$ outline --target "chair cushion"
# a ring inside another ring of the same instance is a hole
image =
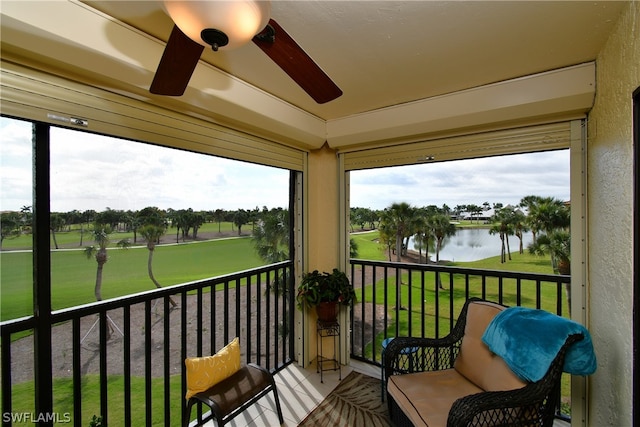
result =
[[[491,352],[487,346],[482,342],[482,337],[487,327],[496,315],[504,310],[504,306],[491,302],[480,301],[469,303],[464,336],[462,340],[460,353],[456,359],[454,367],[458,372],[484,391],[496,391],[511,390],[523,387],[527,384],[513,373],[500,357]]]
[[[401,375],[394,375],[389,378],[387,389],[389,394],[408,418],[410,419],[414,426],[446,427],[449,412],[453,404],[458,398],[484,391],[472,383],[454,369],[448,369],[439,371],[423,372]]]
[[[189,358],[185,359],[187,391],[185,397],[187,399],[191,398],[194,394],[205,391],[225,379],[237,372],[241,366],[239,339],[237,337],[215,354],[207,357],[201,357]]]

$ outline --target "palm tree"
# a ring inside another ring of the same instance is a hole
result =
[[[234,213],[233,218],[233,222],[238,228],[238,234],[240,237],[241,233],[241,227],[249,222],[249,214],[246,210],[242,209],[239,209]]]
[[[443,213],[439,213],[431,216],[429,223],[431,228],[432,234],[434,236],[436,245],[436,264],[439,263],[439,253],[443,246],[445,238],[455,235],[456,231],[456,227],[455,224],[452,224],[449,216]]]
[[[221,223],[225,218],[225,211],[221,209],[216,209],[214,212],[213,217],[214,219],[218,224],[219,231],[217,232],[221,233]]]
[[[460,219],[459,218],[462,212],[465,212],[467,209],[466,205],[456,205],[453,210],[453,214],[455,215],[456,219]]]
[[[494,223],[490,229],[489,230],[489,234],[492,235],[499,235],[499,237],[501,241],[501,251],[500,255],[501,263],[502,263],[506,262],[505,249],[505,241],[504,243],[505,237],[504,232],[502,229],[502,223]]]
[[[102,300],[101,288],[102,284],[102,276],[104,264],[108,261],[107,248],[110,242],[109,236],[112,231],[110,224],[95,224],[92,232],[94,236],[94,240],[97,246],[90,246],[85,248],[84,253],[89,260],[93,256],[95,257],[97,264],[96,280],[94,292],[97,302]],[[125,249],[130,246],[130,242],[126,239],[121,239],[116,245],[117,247]],[[107,314],[108,321],[107,324],[108,328],[107,333],[107,339],[110,339],[113,328],[113,322]]]
[[[508,208],[504,208],[497,211],[494,215],[493,219],[494,223],[488,232],[492,235],[498,234],[501,240],[501,263],[505,263],[507,258],[507,252],[511,260],[510,249],[508,246],[508,236],[513,234],[512,216],[511,214],[512,210]]]
[[[522,211],[518,210],[514,210],[513,213],[512,220],[513,230],[515,235],[519,240],[519,254],[524,254],[523,238],[523,234],[529,230],[526,224],[526,217]]]
[[[527,217],[527,221],[533,235],[534,243],[536,239],[537,233],[542,232],[548,233],[555,229],[568,227],[570,223],[570,211],[563,201],[550,197],[545,198],[533,196],[528,196],[522,201],[526,201],[529,211]]]
[[[262,211],[257,214],[257,220],[252,235],[252,240],[259,256],[267,263],[275,263],[289,259],[290,228],[289,227],[289,211],[279,208],[268,211],[265,206]],[[268,289],[277,296],[282,295],[287,299],[290,297],[289,286],[289,275],[285,269],[274,277],[272,282],[268,284]],[[289,319],[285,316],[280,322],[278,326],[280,336],[284,337],[289,328]]]
[[[556,274],[570,275],[571,271],[570,232],[565,229],[558,229],[542,235],[528,247],[530,253],[538,255],[550,255],[553,269]],[[569,309],[571,309],[571,284],[566,282],[565,287]]]
[[[414,222],[414,246],[418,248],[419,254],[419,258],[418,262],[422,264],[422,253],[423,247],[425,250],[425,263],[429,262],[428,261],[429,243],[429,231],[427,223],[427,219],[423,214],[418,214],[418,215]]]
[[[192,224],[190,224],[193,229],[193,240],[197,240],[197,233],[200,227],[204,224],[206,219],[204,213],[200,212],[195,212],[191,215],[190,219]]]
[[[133,232],[133,244],[136,244],[137,242],[138,229],[142,224],[141,218],[139,216],[137,212],[127,211],[126,217],[128,229],[129,231]]]
[[[178,210],[180,211],[173,211],[171,215],[171,226],[176,228],[176,243],[180,242],[179,241],[180,232],[183,226],[184,221],[183,216],[183,210]]]
[[[371,230],[376,228],[376,221],[380,222],[381,211],[377,210],[373,210],[367,209],[367,220],[369,221]]]
[[[397,262],[401,262],[401,258],[403,251],[403,246],[404,238],[411,235],[411,225],[415,215],[415,209],[405,202],[395,203],[385,210],[383,214],[382,220],[390,231],[392,231],[395,236],[396,260]]]
[[[392,247],[395,242],[395,230],[392,230],[391,225],[386,223],[384,219],[384,214],[382,214],[379,229],[379,241],[381,246],[387,251],[388,261],[391,261],[392,255]]]
[[[192,208],[187,209],[183,209],[171,212],[171,223],[172,227],[176,227],[176,243],[178,243],[181,234],[183,243],[188,238],[191,227],[195,225],[194,234],[194,241],[197,234],[197,229],[201,226],[204,219],[203,214],[198,217]],[[145,221],[145,223],[150,223],[158,225],[166,225],[166,222],[150,221]]]
[[[571,257],[570,248],[570,234],[569,230],[570,222],[570,208],[567,204],[560,200],[550,197],[548,198],[538,198],[532,205],[528,216],[530,224],[535,224],[536,229],[545,233],[538,236],[529,246],[530,253],[541,255],[550,255],[552,267],[556,274],[570,274],[570,261]],[[571,308],[571,286],[568,282],[565,287],[570,310]]]
[[[95,210],[86,210],[81,213],[81,217],[80,219],[81,223],[80,232],[80,239],[79,246],[81,247],[83,246],[83,242],[85,230],[84,225],[87,224],[87,228],[89,227],[89,223],[90,225],[94,220],[97,214]]]
[[[27,227],[31,227],[32,219],[32,206],[24,205],[23,205],[20,210],[21,218],[21,229],[23,230]]]
[[[359,249],[358,245],[354,239],[352,238],[350,238],[349,247],[349,254],[350,258],[357,258],[358,256],[358,249]]]
[[[381,237],[383,234],[383,228],[385,237],[391,239],[394,235],[395,241],[396,261],[401,263],[403,251],[403,244],[405,237],[409,237],[414,233],[413,226],[417,216],[416,214],[417,210],[405,202],[393,204],[384,211],[381,220],[380,231]],[[401,308],[401,283],[396,283],[396,305]]]
[[[552,265],[556,274],[570,274],[570,262],[571,258],[570,249],[570,233],[564,229],[558,229],[546,234],[540,235],[536,242],[529,245],[530,253],[538,255],[550,255],[552,260]]]
[[[558,264],[570,264],[570,236],[569,232],[570,220],[570,208],[563,201],[553,198],[539,198],[532,206],[529,215],[529,224],[535,224],[536,229],[545,233],[534,240],[529,248],[531,253],[543,254],[550,253],[552,260],[552,265],[556,273],[559,269]],[[570,274],[568,272],[560,274]],[[541,238],[542,242],[538,242]]]
[[[139,234],[147,241],[146,246],[149,251],[148,262],[147,264],[149,277],[157,288],[162,288],[159,282],[154,277],[152,268],[153,260],[153,256],[156,244],[165,233],[166,230],[164,226],[155,224],[146,224],[139,228]],[[170,297],[169,299],[172,307],[176,307],[177,303]]]
[[[479,215],[483,212],[483,208],[482,207],[475,204],[470,204],[468,205],[467,206],[467,211],[469,212],[471,219],[471,223],[473,223],[473,216],[475,215],[479,218]],[[478,221],[479,223],[479,219],[478,218]]]
[[[109,236],[112,231],[111,226],[107,224],[96,224],[93,230],[94,240],[97,246],[93,245],[85,248],[84,253],[88,259],[95,257],[97,264],[96,280],[94,292],[97,302],[102,300],[101,288],[102,284],[102,276],[104,264],[108,261],[107,248],[110,242]],[[117,247],[125,249],[131,245],[128,240],[124,239],[115,244]]]
[[[252,239],[258,255],[267,263],[275,263],[289,259],[289,216],[287,210],[279,209],[275,209],[271,211],[264,209],[262,212],[254,230]]]
[[[2,212],[0,215],[0,249],[2,248],[2,244],[5,239],[18,237],[21,233],[20,229],[21,221],[20,214],[13,212]]]
[[[427,207],[426,229],[425,238],[427,249],[429,246],[429,241],[432,236],[435,244],[435,249],[434,249],[436,256],[435,261],[437,265],[440,261],[439,254],[443,246],[445,238],[454,235],[456,232],[456,226],[452,224],[449,216],[436,207]],[[439,272],[435,272],[436,280],[439,289],[444,289]]]
[[[55,232],[60,230],[64,226],[65,222],[61,214],[55,213],[50,213],[50,229],[54,243],[55,249],[59,249]]]
[[[260,210],[257,206],[252,210],[247,211],[248,215],[248,222],[251,224],[252,228],[252,235],[257,224],[260,219]],[[267,206],[263,206],[263,211],[268,212]]]
[[[350,231],[353,232],[353,224],[358,224],[363,231],[366,224],[366,213],[365,208],[351,207],[350,210]]]

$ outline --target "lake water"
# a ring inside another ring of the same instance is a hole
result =
[[[440,252],[440,260],[444,260],[466,262],[479,260],[500,255],[501,247],[501,241],[499,235],[490,235],[488,229],[462,228],[464,229],[458,229],[455,235],[445,240],[443,247]],[[509,236],[509,242],[511,253],[517,253],[519,249],[519,239],[514,236]],[[525,250],[532,241],[532,234],[529,232],[523,234],[523,242]],[[415,250],[413,243],[413,239],[411,239],[409,245],[410,249]],[[429,254],[432,260],[435,260],[435,253],[431,251]]]

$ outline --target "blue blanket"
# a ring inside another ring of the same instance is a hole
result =
[[[571,346],[566,354],[563,371],[577,375],[589,375],[596,371],[596,359],[590,335],[588,331],[580,324],[545,311],[520,307],[509,307],[494,317],[484,333],[482,339],[492,352],[500,356],[517,375],[524,380],[532,382],[540,380],[547,372],[553,360],[569,335],[580,333],[585,337]]]

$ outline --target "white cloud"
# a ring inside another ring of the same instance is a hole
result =
[[[569,150],[558,151],[424,164],[351,172],[351,206],[383,209],[395,202],[407,202],[414,206],[441,205],[446,204],[452,208],[457,205],[491,203],[518,204],[525,195],[535,195],[555,197],[564,200],[569,200]]]
[[[107,209],[138,210],[148,206],[156,206],[162,208],[205,210],[223,209],[227,210],[288,206],[289,172],[285,170],[161,147],[59,128],[51,128],[51,211],[92,210],[101,211]],[[32,206],[31,189],[31,132],[29,123],[1,119],[2,138],[0,148],[1,167],[0,177],[2,188],[0,209],[18,210],[23,206]]]
[[[288,206],[289,172],[285,170],[106,137],[87,133],[55,128],[51,140],[51,207],[53,211],[121,209],[138,210],[148,206],[164,208],[203,210],[274,207]],[[406,166],[351,172],[351,206],[382,209],[395,202],[407,202],[415,206],[472,204],[493,203],[516,204],[526,195],[550,196],[565,200],[569,200],[569,151],[561,151]],[[1,134],[0,147],[0,209],[13,210],[32,205],[31,188],[31,129],[29,123],[1,118],[0,123]]]
[[[31,128],[23,122],[19,122],[1,118],[0,124],[0,210],[19,210],[24,206],[32,206],[32,201],[31,191],[32,187],[31,154]]]

